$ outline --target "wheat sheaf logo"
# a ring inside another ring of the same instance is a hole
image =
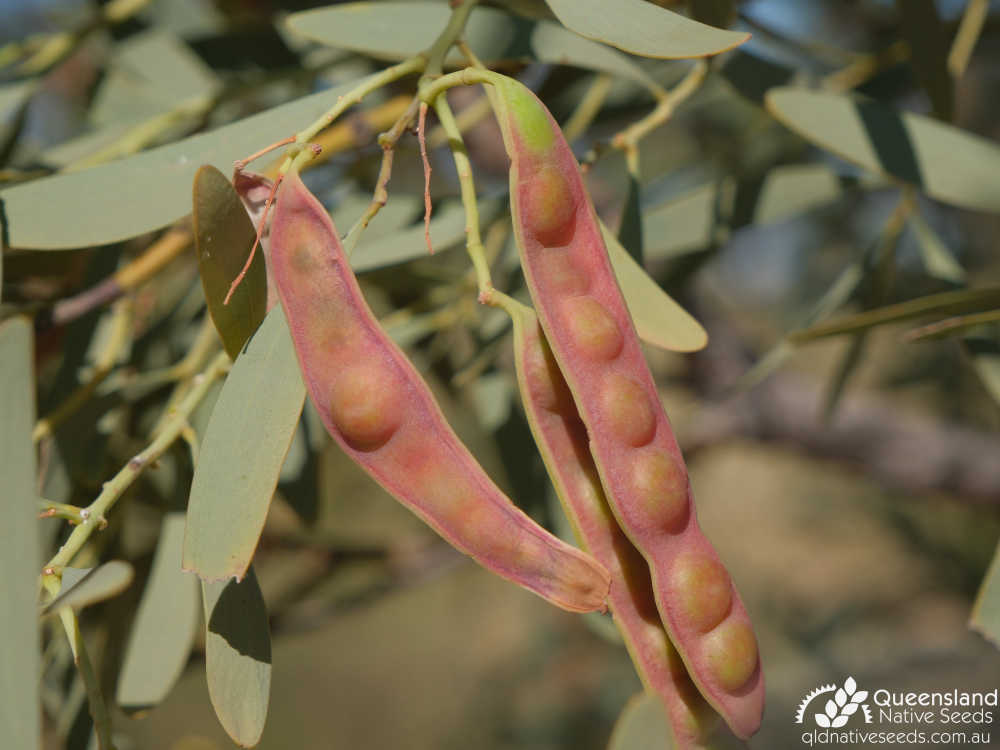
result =
[[[845,681],[843,687],[839,688],[834,684],[822,685],[807,694],[800,704],[795,719],[797,724],[803,723],[806,712],[811,702],[820,695],[835,693],[832,697],[827,699],[823,712],[813,714],[817,726],[827,729],[844,727],[860,707],[866,723],[872,723],[870,708],[865,702],[868,697],[868,691],[857,689],[856,681],[850,675]]]

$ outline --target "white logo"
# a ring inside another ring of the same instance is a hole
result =
[[[809,705],[817,696],[834,692],[833,697],[827,700],[823,712],[814,714],[815,724],[823,729],[840,728],[846,725],[851,717],[861,708],[866,723],[872,723],[872,718],[869,706],[864,702],[868,697],[868,691],[857,689],[856,681],[851,677],[847,677],[842,688],[837,688],[834,684],[820,686],[807,694],[800,704],[795,719],[797,724],[803,723],[804,717]]]

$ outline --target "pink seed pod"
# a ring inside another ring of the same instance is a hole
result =
[[[608,569],[611,576],[609,606],[645,688],[657,694],[664,704],[677,750],[699,750],[718,717],[697,691],[659,620],[647,563],[618,526],[604,494],[596,467],[589,451],[586,428],[581,421],[569,389],[546,342],[533,310],[508,298],[500,303],[513,319],[515,358],[518,381],[528,422],[560,501],[583,547]]]
[[[597,561],[539,527],[497,488],[447,424],[428,388],[401,350],[385,335],[365,301],[328,214],[294,171],[287,174],[279,187],[271,229],[271,268],[292,335],[306,387],[329,432],[346,453],[391,494],[430,525],[451,544],[493,572],[532,591],[564,609],[579,612],[605,609],[610,575]]]
[[[554,120],[534,94],[513,79],[494,76],[499,119],[511,164],[510,188],[514,226],[525,277],[543,329],[589,434],[590,448],[606,494],[620,526],[648,563],[660,617],[697,687],[739,738],[747,738],[759,728],[764,703],[764,686],[756,639],[747,612],[724,566],[697,523],[686,468],[647,365],[629,313],[611,267],[593,207],[588,198],[576,160]]]

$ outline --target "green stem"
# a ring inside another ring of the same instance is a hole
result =
[[[286,158],[279,171],[284,175],[292,165],[293,161],[310,141],[321,131],[330,125],[347,109],[359,103],[369,94],[401,78],[423,71],[427,61],[423,55],[416,55],[398,64],[385,69],[364,79],[349,92],[339,97],[336,103],[320,117],[296,135],[293,151]]]
[[[110,716],[100,686],[81,633],[78,617],[71,607],[66,607],[59,614],[73,646],[76,665],[85,685],[91,717],[100,750],[113,750]]]
[[[107,513],[122,495],[148,466],[158,459],[182,433],[188,423],[188,418],[207,393],[214,381],[225,373],[231,364],[226,352],[220,352],[204,372],[197,376],[191,389],[150,444],[145,449],[135,456],[109,481],[105,483],[99,495],[86,509],[86,518],[76,527],[54,557],[44,566],[42,583],[58,578],[62,568],[70,564],[95,530],[99,529]]]
[[[458,86],[487,83],[495,85],[503,78],[500,74],[479,68],[472,67],[441,76],[431,81],[422,82],[418,94],[420,100],[432,105],[440,94],[447,90]]]
[[[446,55],[463,31],[471,12],[479,0],[463,0],[457,6],[453,6],[453,11],[445,28],[426,53],[427,61],[427,66],[421,81],[421,86],[428,80],[441,75]]]
[[[440,96],[433,103],[442,127],[447,135],[454,159],[459,180],[462,200],[466,216],[466,248],[476,272],[478,290],[481,301],[488,297],[492,284],[489,267],[482,242],[476,190],[472,174],[472,169],[464,141],[446,97]]]

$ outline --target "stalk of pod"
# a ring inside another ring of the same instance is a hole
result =
[[[270,270],[287,318],[307,390],[333,439],[369,475],[452,544],[490,570],[534,592],[564,609],[580,612],[605,609],[610,575],[597,561],[544,530],[517,508],[494,484],[450,428],[425,383],[397,345],[383,332],[363,297],[328,213],[292,170],[286,175],[278,189],[270,232]]]
[[[528,422],[558,496],[580,542],[611,573],[610,609],[645,688],[659,696],[666,710],[677,750],[695,750],[706,747],[704,743],[718,717],[698,692],[659,620],[647,563],[619,527],[608,504],[588,444],[587,431],[532,309],[494,290],[488,301],[505,309],[513,321],[515,362],[518,382]]]
[[[611,268],[605,246],[575,158],[551,115],[534,94],[516,81],[494,73],[476,71],[459,82],[485,82],[494,85],[493,101],[510,161],[510,192],[515,232],[525,278],[545,334],[588,433],[590,451],[617,523],[648,563],[654,597],[663,624],[698,689],[739,738],[747,738],[759,728],[763,710],[764,686],[756,639],[745,608],[724,566],[697,523],[686,469],[642,352],[627,308]]]

